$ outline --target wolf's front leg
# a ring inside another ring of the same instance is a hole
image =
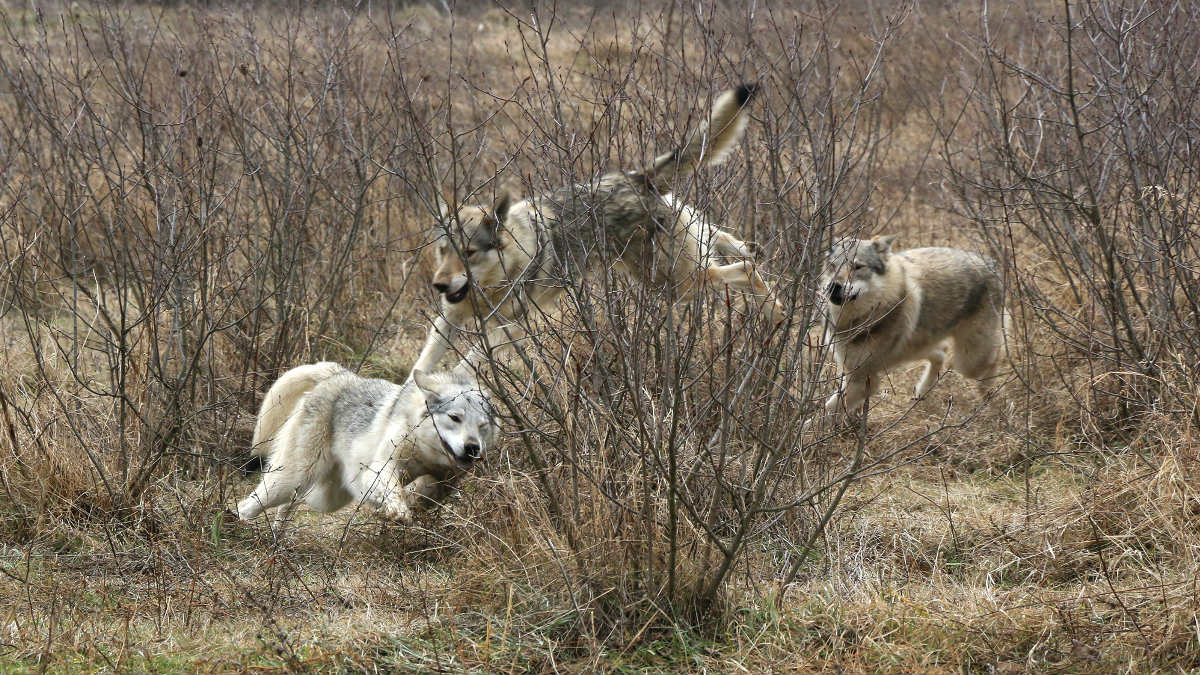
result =
[[[823,431],[833,427],[842,416],[844,395],[840,381],[839,388],[825,402],[821,408],[810,413],[803,421],[802,429],[806,431]]]
[[[429,331],[426,341],[413,369],[428,372],[433,371],[451,346],[451,341],[459,334],[461,321],[466,318],[464,313],[443,302],[442,313],[435,320]]]
[[[867,399],[877,393],[879,388],[879,378],[875,376],[862,376],[857,373],[852,373],[843,377],[839,390],[829,397],[819,420],[821,426],[826,424],[833,425],[853,420],[862,412],[862,408]]]
[[[389,462],[383,469],[367,472],[369,476],[362,488],[362,502],[374,506],[387,518],[404,523],[411,522],[412,514],[409,504],[405,497],[404,485],[400,481],[403,477],[395,470],[393,462]]]
[[[513,322],[494,327],[486,332],[486,344],[473,346],[459,366],[473,371],[488,361],[488,355],[489,347],[493,357],[498,359],[501,365],[508,368],[521,359],[518,350],[517,342],[523,339],[528,333],[519,323]]]
[[[444,490],[441,482],[432,475],[427,474],[418,477],[402,488],[398,487],[390,491],[382,507],[384,511],[389,517],[404,523],[411,523],[415,511],[424,510],[431,503],[435,503],[442,497]]]
[[[447,491],[446,484],[429,474],[425,474],[410,482],[404,489],[410,508],[425,510],[430,506],[439,503]]]
[[[396,489],[390,492],[388,496],[381,505],[381,509],[385,515],[389,518],[404,524],[408,524],[412,522],[413,512],[404,489]]]
[[[753,264],[747,260],[720,266],[713,265],[703,271],[704,280],[712,285],[718,283],[743,293],[757,295],[760,299],[756,303],[771,324],[781,323],[787,318],[773,290],[761,277]]]
[[[826,405],[826,412],[834,414],[844,413],[849,414],[856,413],[868,397],[874,393],[877,388],[872,382],[877,378],[856,376],[858,374],[850,374],[845,377],[840,391],[831,396]]]

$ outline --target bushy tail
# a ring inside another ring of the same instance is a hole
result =
[[[669,192],[676,178],[682,173],[691,173],[701,166],[720,163],[743,135],[748,119],[743,109],[757,91],[757,84],[744,84],[734,89],[728,90],[717,98],[707,122],[695,131],[684,146],[672,152],[657,157],[652,167],[645,170],[641,174],[648,184],[660,192]]]
[[[331,362],[322,362],[314,364],[299,366],[284,373],[269,389],[262,402],[257,419],[252,442],[252,455],[263,456],[268,454],[271,447],[271,442],[291,415],[302,397],[323,381],[345,370],[338,364]]]

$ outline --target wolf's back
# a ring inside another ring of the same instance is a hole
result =
[[[269,389],[261,404],[255,427],[252,444],[252,454],[259,456],[267,455],[271,447],[271,443],[281,428],[292,414],[300,400],[310,391],[323,381],[346,370],[334,362],[321,362],[293,368],[282,375]]]

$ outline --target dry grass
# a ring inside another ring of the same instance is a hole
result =
[[[515,12],[466,6],[448,18],[431,6],[242,10],[181,5],[111,7],[71,4],[0,11],[0,274],[0,598],[0,671],[665,671],[1185,671],[1200,668],[1200,458],[1196,406],[1198,240],[1190,163],[1148,139],[1196,140],[1188,108],[1197,70],[1163,73],[1154,44],[1178,62],[1188,50],[1188,15],[1156,15],[1129,32],[1127,79],[1146,89],[1146,135],[1134,137],[1141,192],[1133,189],[1098,117],[1081,153],[1065,130],[1034,138],[1035,118],[1057,103],[1019,63],[1063,74],[1063,7],[1032,2],[985,27],[977,8],[762,7],[754,15],[668,3]],[[408,528],[363,513],[303,514],[281,542],[258,524],[230,523],[225,509],[254,485],[244,465],[258,396],[282,369],[315,359],[337,359],[372,375],[403,379],[422,341],[433,302],[423,255],[436,185],[464,200],[488,199],[499,184],[523,193],[639,163],[678,140],[713,90],[745,78],[765,84],[747,142],[728,166],[706,172],[685,196],[755,244],[798,320],[777,334],[718,300],[664,314],[664,303],[621,282],[571,302],[541,332],[540,377],[496,371],[491,380],[510,411],[504,451],[464,483],[460,497]],[[813,330],[812,266],[831,235],[896,232],[905,246],[950,245],[988,251],[1005,261],[1012,303],[1011,371],[985,401],[951,372],[924,402],[910,401],[916,371],[893,372],[871,410],[869,432],[799,437],[800,402],[771,384],[789,377],[814,401],[832,386]],[[1122,287],[1107,286],[1097,236],[1111,232]],[[861,447],[864,455],[839,505],[830,488]],[[1015,130],[996,136],[996,102],[1009,95]],[[1077,224],[1071,247],[1055,234]],[[1102,171],[1079,156],[1109,157]]]

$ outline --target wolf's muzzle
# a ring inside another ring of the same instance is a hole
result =
[[[434,283],[433,286],[446,300],[452,304],[460,302],[466,297],[469,291],[470,283],[465,283],[457,290],[453,292],[448,292],[450,288],[450,284],[440,283]]]
[[[447,454],[454,460],[462,466],[470,468],[477,460],[481,459],[481,447],[478,443],[470,442],[463,445],[463,455],[456,454],[451,446],[445,439],[441,439],[443,447]]]

